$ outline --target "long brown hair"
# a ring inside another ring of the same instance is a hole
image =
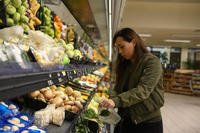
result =
[[[141,38],[133,29],[129,28],[122,28],[122,29],[116,32],[113,38],[113,45],[115,44],[116,40],[118,37],[122,37],[124,41],[126,41],[130,43],[134,39],[135,44],[134,53],[133,57],[132,58],[134,64],[136,64],[133,66],[137,66],[138,63],[141,57],[144,53],[148,53],[149,52],[144,44],[143,40]],[[130,60],[127,60],[124,58],[119,54],[118,53],[116,68],[116,86],[114,86],[118,88],[119,84],[121,83],[120,81],[122,80],[123,76],[123,70],[126,69],[126,68],[130,62]]]

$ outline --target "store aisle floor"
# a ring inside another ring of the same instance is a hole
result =
[[[200,133],[200,97],[187,96],[183,95],[173,94],[169,93],[165,93],[165,104],[163,108],[162,109],[163,120],[164,128],[164,133]]]

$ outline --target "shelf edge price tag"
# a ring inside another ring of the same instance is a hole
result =
[[[57,76],[60,77],[60,73],[57,73]]]
[[[64,71],[62,71],[62,75],[65,76],[66,76],[66,72]]]
[[[49,86],[53,85],[54,84],[52,80],[48,80],[47,82]]]
[[[58,78],[58,81],[61,82],[64,80],[62,78]]]

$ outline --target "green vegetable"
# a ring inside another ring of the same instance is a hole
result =
[[[22,2],[21,0],[11,0],[13,6],[17,8],[19,8],[21,6]]]
[[[6,8],[6,12],[11,15],[12,15],[16,12],[16,8],[10,4],[8,4]]]
[[[62,64],[69,64],[70,62],[70,60],[66,54],[65,54],[62,60]]]
[[[83,112],[84,116],[90,119],[97,118],[98,118],[98,116],[92,108],[90,108],[88,109]]]
[[[109,116],[110,115],[110,111],[106,109],[105,109],[101,111],[100,114],[102,116]]]
[[[75,58],[80,57],[81,59],[82,55],[80,51],[76,49],[75,51],[74,49],[74,56]]]
[[[20,14],[16,12],[13,16],[13,20],[16,22],[18,22],[20,19]]]
[[[27,32],[29,31],[27,30],[30,30],[29,26],[27,24],[23,24],[23,22],[21,25],[26,33]]]
[[[20,20],[21,22],[28,23],[29,19],[27,16],[23,15],[21,15]]]
[[[70,43],[65,46],[66,51],[73,51],[74,49],[74,48],[73,44]]]
[[[9,26],[13,26],[14,24],[14,23],[13,19],[9,18],[6,18],[7,24]]]
[[[70,50],[66,52],[69,58],[73,58],[74,54],[74,52]]]
[[[7,5],[10,3],[10,0],[4,0],[4,4]]]
[[[54,37],[54,30],[53,29],[49,29],[49,30],[47,34],[52,37]]]
[[[51,13],[51,10],[49,8],[45,7],[43,9],[44,14],[48,15],[49,17]]]
[[[30,7],[28,6],[30,5],[26,2],[23,2],[22,5],[26,8]]]
[[[24,15],[26,11],[26,7],[22,6],[20,6],[17,10],[20,15]]]

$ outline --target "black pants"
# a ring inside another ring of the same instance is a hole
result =
[[[163,133],[163,127],[162,120],[161,120],[157,122],[144,122],[136,125],[132,123],[130,119],[122,119],[116,126],[114,132],[115,133]]]

